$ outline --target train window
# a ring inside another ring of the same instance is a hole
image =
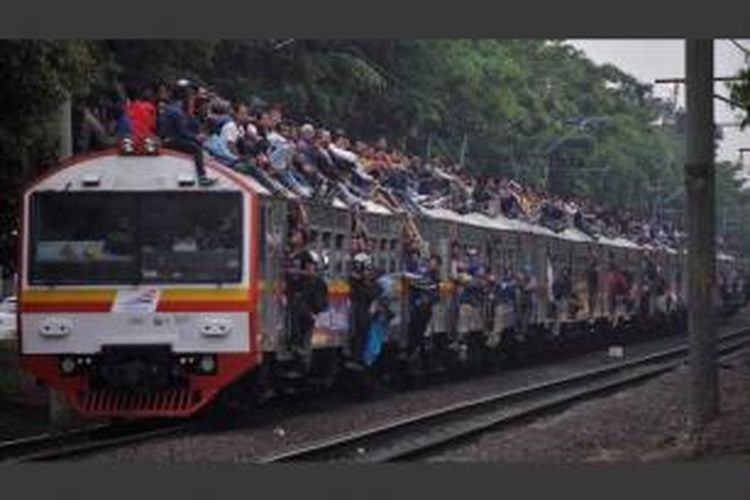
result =
[[[242,231],[241,197],[239,193],[189,193],[169,194],[159,193],[139,195],[141,266],[142,280],[148,282],[235,282],[241,280]]]
[[[122,283],[138,281],[138,266],[137,223],[138,215],[137,200],[134,196],[121,193],[112,193],[105,195],[97,193],[74,193],[42,192],[33,194],[31,201],[31,218],[30,281],[35,284],[78,283],[99,283],[103,282]]]
[[[336,234],[335,237],[335,249],[338,250],[343,250],[344,244],[344,235],[342,234]]]
[[[331,236],[332,236],[330,232],[323,232],[321,235],[321,245],[323,249],[330,249],[331,247]]]
[[[334,266],[333,264],[334,275],[339,276],[343,274],[344,272],[344,260],[341,255],[337,254],[334,258]]]
[[[195,193],[37,193],[32,197],[30,282],[43,284],[102,283],[238,282],[242,275],[242,198],[240,193]]]

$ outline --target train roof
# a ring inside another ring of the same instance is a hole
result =
[[[113,149],[73,158],[35,183],[31,190],[92,190],[83,185],[92,178],[96,180],[96,191],[161,190],[177,188],[183,177],[194,177],[195,169],[192,158],[187,154],[165,151],[156,156],[123,156]],[[594,239],[573,226],[558,233],[540,225],[499,215],[494,217],[476,212],[463,215],[445,208],[422,208],[423,215],[432,219],[460,223],[482,228],[538,235],[576,243],[595,243],[612,247],[636,250],[657,250],[672,254],[680,253],[676,249],[661,245],[639,244],[620,236],[613,238],[602,236]],[[210,159],[206,162],[219,174],[219,182],[209,189],[213,191],[236,188],[236,179],[241,178],[242,182],[263,197],[275,195],[251,176],[241,174]],[[369,213],[388,215],[395,213],[385,206],[372,200],[365,200],[364,210]],[[738,259],[720,250],[717,254],[717,260],[731,262]],[[350,207],[337,197],[333,202],[334,207],[342,209]],[[290,192],[282,196],[296,200],[296,195]],[[180,190],[204,189],[196,187],[180,187]]]
[[[85,191],[89,192],[110,191],[153,191],[177,189],[184,191],[207,189],[195,185],[195,168],[192,158],[184,154],[168,152],[155,156],[128,156],[117,154],[116,150],[107,150],[91,154],[72,158],[58,168],[48,172],[30,186],[31,191],[49,190],[54,191]],[[217,183],[210,187],[210,191],[237,190],[237,175],[225,167],[217,166]],[[245,184],[262,193],[265,189],[254,181],[243,177]],[[192,185],[182,183],[188,180],[192,181]]]

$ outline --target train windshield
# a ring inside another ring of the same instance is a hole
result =
[[[242,277],[242,199],[240,193],[92,193],[40,192],[32,195],[31,206],[29,279],[32,284],[107,284],[240,282]]]

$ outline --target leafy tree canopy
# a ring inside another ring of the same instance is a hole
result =
[[[14,256],[10,235],[15,225],[16,193],[20,185],[55,160],[55,134],[49,124],[54,110],[69,95],[75,104],[98,99],[113,92],[115,82],[142,84],[185,77],[199,80],[231,99],[249,101],[254,97],[281,104],[290,117],[349,131],[352,135],[370,139],[385,136],[391,143],[419,155],[429,151],[457,159],[463,149],[466,166],[479,175],[508,175],[539,186],[547,185],[552,192],[582,196],[617,207],[679,215],[683,204],[684,114],[670,103],[655,98],[650,88],[612,65],[596,65],[575,48],[557,40],[456,40],[232,40],[0,41],[0,149],[3,159],[0,175],[5,195],[2,200],[0,260],[8,264]],[[718,200],[741,207],[745,201],[732,166],[721,167]],[[750,104],[749,85],[735,87],[732,98]]]

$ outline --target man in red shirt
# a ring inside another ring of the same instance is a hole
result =
[[[134,88],[128,91],[128,100],[125,111],[130,123],[132,137],[136,142],[140,142],[149,137],[155,137],[157,134],[157,111],[154,102],[153,93],[150,88],[146,88],[140,91]]]

